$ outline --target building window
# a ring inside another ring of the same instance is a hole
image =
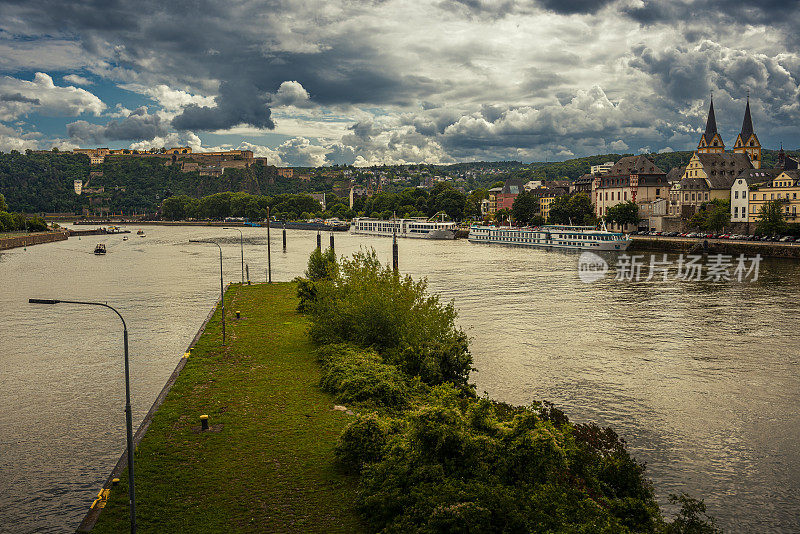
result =
[[[624,192],[624,200],[628,201],[627,200],[627,192]]]
[[[738,191],[734,191],[734,198],[737,199],[739,198],[738,193]]]
[[[689,199],[689,194],[687,193],[685,193],[685,199],[683,200],[688,201]]]
[[[709,197],[707,192],[706,194],[705,192],[704,199],[707,201]]]
[[[696,200],[695,195],[693,192],[691,196],[692,201]]]

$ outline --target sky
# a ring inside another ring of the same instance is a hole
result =
[[[84,147],[140,148],[190,146],[195,150],[246,148],[280,166],[364,165],[418,163],[446,163],[483,160],[552,161],[597,154],[664,152],[694,149],[705,124],[709,100],[713,93],[718,129],[730,149],[740,129],[748,90],[756,134],[765,148],[800,147],[800,0],[662,0],[428,0],[352,0],[323,2],[318,0],[81,0],[0,0],[0,151]]]

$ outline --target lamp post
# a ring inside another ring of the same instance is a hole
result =
[[[242,280],[242,285],[244,285],[245,280],[244,271],[244,267],[243,244],[243,233],[240,229],[236,228],[229,227],[225,227],[222,229],[229,230],[235,230],[239,231],[240,235],[241,262]]]
[[[219,249],[220,253],[220,281],[221,297],[222,319],[222,344],[225,345],[225,313],[224,294],[223,273],[223,269],[222,250],[220,245],[214,241],[208,240],[189,240],[190,243],[205,243],[212,244],[216,245]]]
[[[128,473],[129,477],[129,494],[130,528],[132,534],[136,533],[135,487],[134,480],[134,450],[130,396],[129,360],[128,349],[128,333],[125,321],[121,314],[114,308],[106,303],[51,299],[35,299],[31,298],[28,303],[35,304],[48,304],[52,305],[61,303],[104,307],[110,309],[119,317],[123,324],[124,358],[124,365],[126,400],[125,408],[126,420]]]

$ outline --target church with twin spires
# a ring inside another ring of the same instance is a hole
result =
[[[734,144],[733,153],[737,154],[740,153],[747,154],[753,167],[757,169],[761,167],[761,145],[754,131],[752,121],[748,94],[742,126]],[[725,152],[725,145],[717,129],[714,109],[712,97],[710,104],[708,116],[704,133],[701,136],[697,149],[697,153],[704,153],[709,154]]]
[[[717,129],[713,100],[711,100],[705,130],[701,135],[697,148],[684,170],[679,181],[670,188],[670,200],[667,215],[689,218],[699,209],[702,203],[717,199],[722,200],[730,200],[732,185],[742,173],[761,168],[762,156],[760,143],[754,131],[748,95],[741,131],[736,138],[732,152],[726,152],[725,144]]]

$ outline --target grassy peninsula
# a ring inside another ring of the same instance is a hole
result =
[[[137,487],[140,527],[143,532],[343,532],[492,533],[496,532],[713,534],[719,531],[701,503],[685,495],[673,496],[681,511],[671,520],[664,518],[644,469],[612,429],[572,421],[548,402],[516,407],[476,395],[469,379],[473,366],[467,337],[456,323],[456,308],[427,293],[426,283],[403,276],[380,264],[373,251],[338,260],[331,250],[312,253],[305,276],[294,283],[229,288],[229,345],[221,348],[219,313],[213,318],[137,451]],[[125,480],[101,515],[96,532],[120,532],[128,525]],[[210,415],[211,431],[199,432],[199,414]],[[241,310],[242,319],[233,319],[234,310]],[[333,405],[346,405],[349,411],[336,410]]]
[[[335,467],[333,450],[340,434],[353,417],[333,409],[333,398],[319,389],[321,371],[315,359],[313,346],[306,333],[308,321],[296,312],[295,284],[231,286],[226,294],[228,346],[222,348],[219,308],[207,327],[135,453],[138,527],[141,532],[272,532],[303,533],[319,531],[350,533],[363,531],[354,508],[356,479]],[[125,476],[114,490],[93,531],[99,533],[128,532],[127,480]],[[199,432],[199,415],[208,414],[211,432]],[[241,311],[241,320],[234,319],[236,310]]]

